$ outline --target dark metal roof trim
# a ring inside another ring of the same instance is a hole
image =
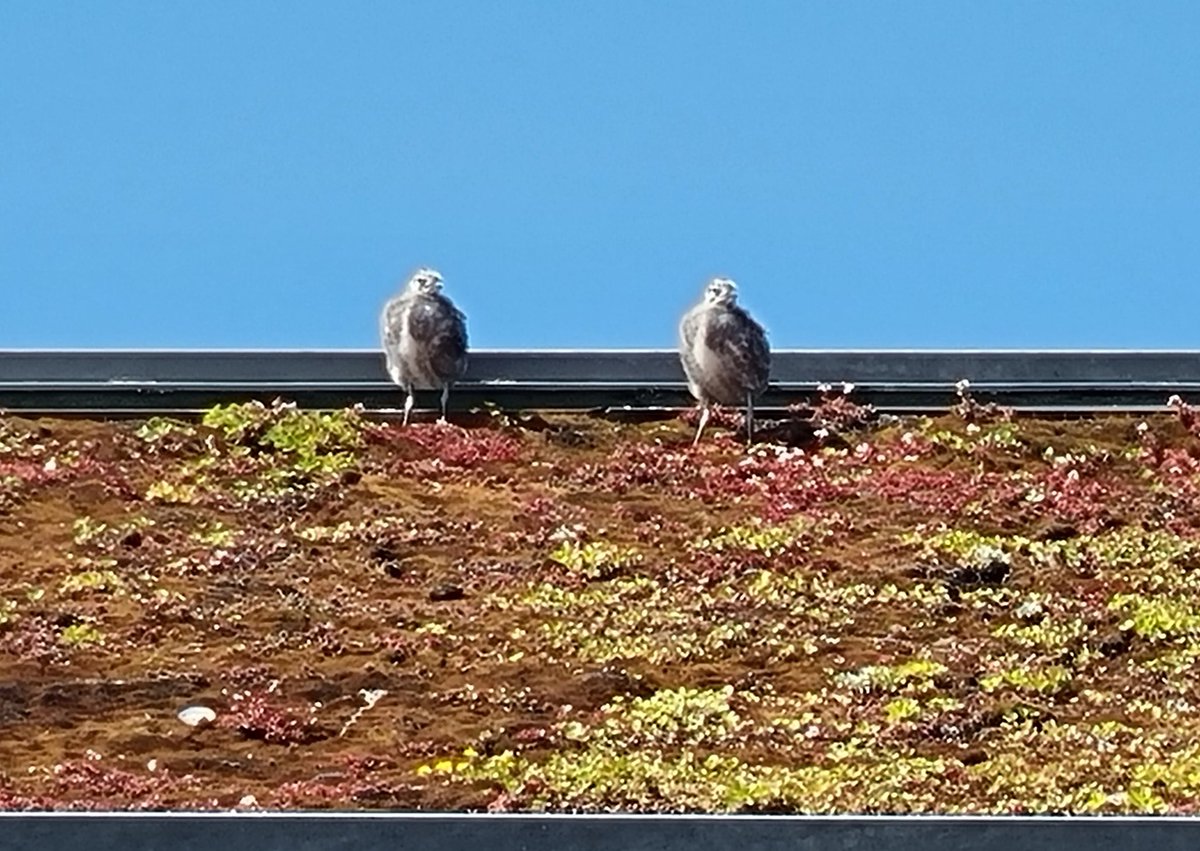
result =
[[[1200,351],[779,350],[773,354],[771,388],[762,401],[763,408],[779,407],[812,394],[821,382],[856,384],[855,398],[886,410],[938,410],[954,402],[954,383],[966,377],[978,399],[1029,409],[1136,410],[1160,408],[1170,394],[1200,395]],[[400,393],[387,379],[381,352],[367,350],[0,350],[0,408],[27,411],[95,411],[196,410],[220,402],[283,397],[311,407],[336,407],[361,402],[369,407],[395,407]],[[490,403],[519,408],[675,407],[691,404],[677,354],[671,350],[474,350],[467,375],[451,396],[456,409]]]
[[[1069,848],[1120,848],[1124,851],[1190,851],[1200,845],[1200,820],[1187,818],[920,816],[632,816],[337,813],[140,814],[0,813],[0,848],[45,851],[134,851],[169,848],[173,851],[223,851],[234,848],[261,851],[366,851],[370,849],[529,851],[544,849],[578,849],[626,851],[704,851],[739,847],[767,851],[806,849],[813,851],[947,851],[969,847],[973,851],[1044,851]]]
[[[1073,382],[1200,383],[1200,350],[1177,351],[971,350],[788,350],[773,352],[772,382],[784,384],[836,381],[901,383],[954,382],[965,377],[974,382]],[[382,352],[366,350],[0,350],[0,383],[25,382],[240,382],[365,383],[386,382]],[[672,350],[601,350],[472,350],[465,383],[526,382],[679,383],[683,378],[677,353]]]

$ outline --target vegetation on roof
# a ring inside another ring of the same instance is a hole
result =
[[[751,450],[727,430],[690,447],[692,417],[644,423],[488,412],[451,425],[379,423],[357,409],[318,414],[282,404],[221,406],[195,421],[0,420],[0,808],[357,808],[793,812],[1192,812],[1200,789],[1200,426],[1185,404],[1169,416],[1042,420],[975,405],[964,388],[962,404],[941,418],[876,418],[839,392],[773,426]],[[212,708],[216,720],[189,727],[177,714],[188,705]],[[713,422],[735,428],[739,418],[722,412]]]

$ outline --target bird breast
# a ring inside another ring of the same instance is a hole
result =
[[[748,392],[755,392],[759,389],[753,366],[754,355],[750,349],[749,330],[740,327],[739,317],[717,305],[700,305],[685,319],[683,333],[684,343],[682,360],[692,394],[702,401],[731,405],[742,405]],[[740,333],[730,333],[734,327]]]
[[[412,333],[410,325],[412,305],[408,304],[401,317],[397,351],[400,370],[407,382],[414,384],[420,389],[430,389],[436,378],[432,373],[427,352]]]
[[[384,338],[389,372],[396,383],[416,389],[439,389],[456,378],[462,358],[460,335],[456,334],[458,321],[452,310],[441,310],[441,304],[419,296],[403,298],[390,307],[385,316]]]
[[[702,331],[697,336],[692,352],[692,357],[696,367],[696,372],[691,381],[700,391],[699,396],[703,399],[723,404],[736,405],[744,401],[744,393],[721,353],[713,349],[709,342],[707,334]]]

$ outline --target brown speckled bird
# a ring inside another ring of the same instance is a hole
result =
[[[711,280],[705,290],[702,301],[683,315],[679,328],[681,359],[691,393],[700,403],[702,412],[693,445],[697,444],[709,418],[711,404],[747,407],[747,443],[753,442],[754,401],[767,387],[770,368],[770,353],[764,329],[737,302],[737,287],[732,280],[717,277]]]
[[[406,391],[403,422],[407,426],[414,401],[414,390],[441,389],[441,421],[445,420],[450,387],[466,370],[468,345],[465,316],[441,291],[443,278],[434,269],[422,268],[413,274],[403,291],[385,304],[381,318],[381,335],[389,374],[392,380]]]

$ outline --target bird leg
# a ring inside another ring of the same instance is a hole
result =
[[[747,446],[753,446],[754,420],[753,396],[747,393],[747,413],[746,417],[747,435]]]
[[[705,403],[701,403],[701,414],[696,434],[692,446],[696,446],[707,423],[710,415],[710,411],[709,406]]]
[[[447,407],[449,392],[449,386],[448,384],[443,387],[441,394],[441,417],[439,422],[443,424],[447,422],[446,416],[447,412]]]
[[[404,407],[403,422],[404,427],[408,425],[410,414],[414,404],[414,392],[412,388],[408,388]]]

